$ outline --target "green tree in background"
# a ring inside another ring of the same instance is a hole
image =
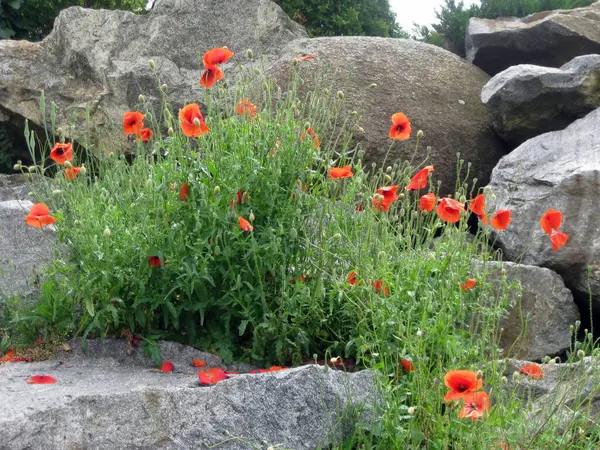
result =
[[[312,37],[325,36],[371,36],[394,37],[409,37],[396,22],[396,15],[390,10],[389,0],[275,0],[290,17],[304,26]]]
[[[73,6],[80,6],[90,8],[119,9],[133,11],[145,11],[146,0],[0,0],[0,39],[5,38],[39,40],[46,36],[52,29],[54,20],[61,10]]]
[[[465,38],[468,22],[471,17],[493,19],[504,16],[522,17],[537,12],[558,9],[571,9],[586,6],[595,2],[597,0],[481,0],[481,5],[472,5],[466,8],[462,0],[446,0],[440,11],[436,11],[437,21],[431,27],[416,25],[414,31],[417,38],[431,44],[441,46],[461,56],[465,56]]]

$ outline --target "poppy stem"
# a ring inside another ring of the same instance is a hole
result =
[[[386,162],[393,146],[395,142],[396,141],[392,141],[392,142],[386,153],[382,163],[382,169],[386,168],[385,167]]]

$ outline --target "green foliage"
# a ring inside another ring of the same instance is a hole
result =
[[[52,30],[54,20],[62,9],[73,6],[81,6],[91,8],[118,9],[133,11],[143,11],[146,5],[146,0],[26,0],[0,0],[0,39],[5,38],[40,40]]]
[[[431,29],[425,26],[416,26],[414,31],[418,39],[423,40],[428,43],[441,46],[461,56],[465,56],[465,48],[464,44],[467,26],[470,18],[474,17],[492,19],[505,16],[523,17],[537,12],[558,9],[569,9],[586,6],[594,2],[596,0],[482,0],[480,5],[470,5],[467,9],[462,0],[446,0],[440,11],[436,11],[437,22],[433,24]]]
[[[275,0],[289,16],[304,26],[312,37],[325,36],[371,36],[394,37],[409,37],[397,23],[395,14],[391,10],[388,0]]]

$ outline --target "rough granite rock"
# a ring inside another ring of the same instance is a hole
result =
[[[560,354],[571,346],[571,335],[570,328],[580,317],[579,311],[573,299],[573,295],[565,286],[560,276],[549,269],[506,262],[491,262],[486,265],[488,280],[511,284],[516,281],[520,286],[519,290],[511,290],[510,306],[507,316],[501,320],[500,327],[504,330],[501,335],[500,344],[505,356],[531,360],[539,360],[544,357]]]
[[[470,18],[466,36],[466,58],[493,76],[511,66],[522,64],[532,64],[553,67],[559,67],[577,56],[600,53],[600,1],[589,6],[571,10],[560,10],[541,12],[522,18],[506,18],[492,19]]]
[[[0,202],[11,200],[32,200],[28,194],[32,190],[28,184],[28,179],[29,177],[24,174],[19,173],[11,175],[0,174]]]
[[[241,374],[212,386],[199,386],[197,370],[191,366],[191,357],[206,359],[209,368],[216,363],[207,354],[175,344],[162,344],[163,358],[174,362],[175,372],[165,374],[122,357],[126,344],[121,341],[122,350],[113,358],[110,351],[116,344],[91,357],[84,357],[78,352],[71,356],[62,355],[53,360],[35,363],[12,363],[0,365],[0,390],[4,406],[0,410],[0,448],[8,450],[31,448],[50,450],[80,448],[93,449],[153,449],[170,450],[206,448],[216,446],[220,449],[231,450],[273,447],[295,449],[324,448],[351,432],[364,407],[372,406],[376,399],[374,378],[370,372],[347,373],[314,366],[307,366],[259,375]],[[51,375],[59,381],[53,385],[28,385],[24,380],[35,374]]]
[[[250,48],[267,62],[272,60],[286,42],[306,36],[304,29],[293,21],[271,0],[160,0],[148,14],[137,15],[130,12],[74,7],[61,11],[49,36],[40,43],[5,40],[0,41],[0,107],[16,116],[41,126],[42,120],[39,104],[41,92],[45,91],[47,105],[56,102],[57,123],[68,137],[81,138],[85,130],[85,115],[88,108],[92,125],[96,126],[105,150],[114,145],[121,147],[123,113],[139,106],[138,95],[144,93],[148,102],[156,107],[160,106],[161,94],[148,64],[149,59],[154,60],[162,82],[168,86],[168,100],[176,109],[187,102],[198,102],[204,93],[199,83],[203,52],[217,46],[227,46],[235,52],[235,66],[247,63],[246,50]],[[233,63],[223,65],[227,79]]]
[[[587,55],[577,57],[558,69],[531,65],[520,65],[511,67],[493,77],[483,88],[481,98],[486,107],[493,127],[504,140],[517,145],[540,134],[563,129],[575,120],[584,116],[600,106],[600,55]]]
[[[361,117],[359,124],[365,131],[357,130],[354,141],[366,150],[365,162],[381,164],[392,142],[388,137],[392,114],[400,111],[406,113],[412,124],[413,135],[409,141],[395,142],[387,162],[397,159],[412,160],[419,165],[424,159],[427,145],[432,147],[431,155],[427,163],[435,166],[433,179],[442,181],[442,193],[454,192],[458,151],[465,161],[472,163],[469,181],[474,177],[485,184],[493,168],[504,152],[489,124],[485,109],[480,100],[481,89],[490,79],[485,73],[454,54],[437,47],[410,40],[369,37],[332,37],[295,40],[282,50],[282,57],[267,70],[267,74],[274,76],[280,86],[285,87],[292,76],[292,59],[305,53],[316,54],[313,58],[299,62],[300,74],[306,84],[304,90],[316,83],[324,87],[331,87],[331,96],[335,96],[338,90],[343,91],[345,98],[342,111],[346,113],[356,110]],[[415,156],[416,133],[421,128],[424,132],[420,148]],[[377,87],[369,88],[375,82]]]
[[[573,123],[564,130],[544,134],[529,140],[500,160],[493,172],[489,186],[496,197],[491,203],[492,209],[506,208],[512,211],[512,222],[506,230],[492,233],[507,260],[549,268],[560,274],[569,288],[584,293],[590,292],[596,300],[600,300],[600,209],[597,202],[600,197],[600,108]],[[562,211],[563,221],[559,231],[569,235],[566,245],[554,252],[548,235],[543,232],[539,220],[548,208]]]
[[[43,266],[52,260],[54,245],[54,229],[51,225],[42,229],[34,228],[27,225],[24,220],[33,203],[28,200],[9,200],[0,202],[0,299],[14,296],[25,297],[33,294],[36,290],[36,282]]]

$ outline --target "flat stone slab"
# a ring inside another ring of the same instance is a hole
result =
[[[108,346],[93,344],[85,357],[76,345],[71,352],[58,355],[53,360],[31,363],[7,363],[0,366],[0,388],[2,403],[0,410],[0,449],[42,449],[195,449],[212,447],[221,449],[280,448],[318,448],[332,444],[351,431],[364,405],[372,405],[376,397],[373,376],[369,371],[347,373],[312,365],[258,375],[241,374],[212,386],[200,386],[196,370],[191,365],[191,356],[204,359],[208,368],[219,362],[219,358],[179,344],[161,343],[162,357],[169,356],[176,367],[173,373],[162,373],[151,367],[141,353],[128,358],[124,341],[109,341]],[[59,381],[52,385],[29,385],[24,381],[32,375],[51,375]]]

